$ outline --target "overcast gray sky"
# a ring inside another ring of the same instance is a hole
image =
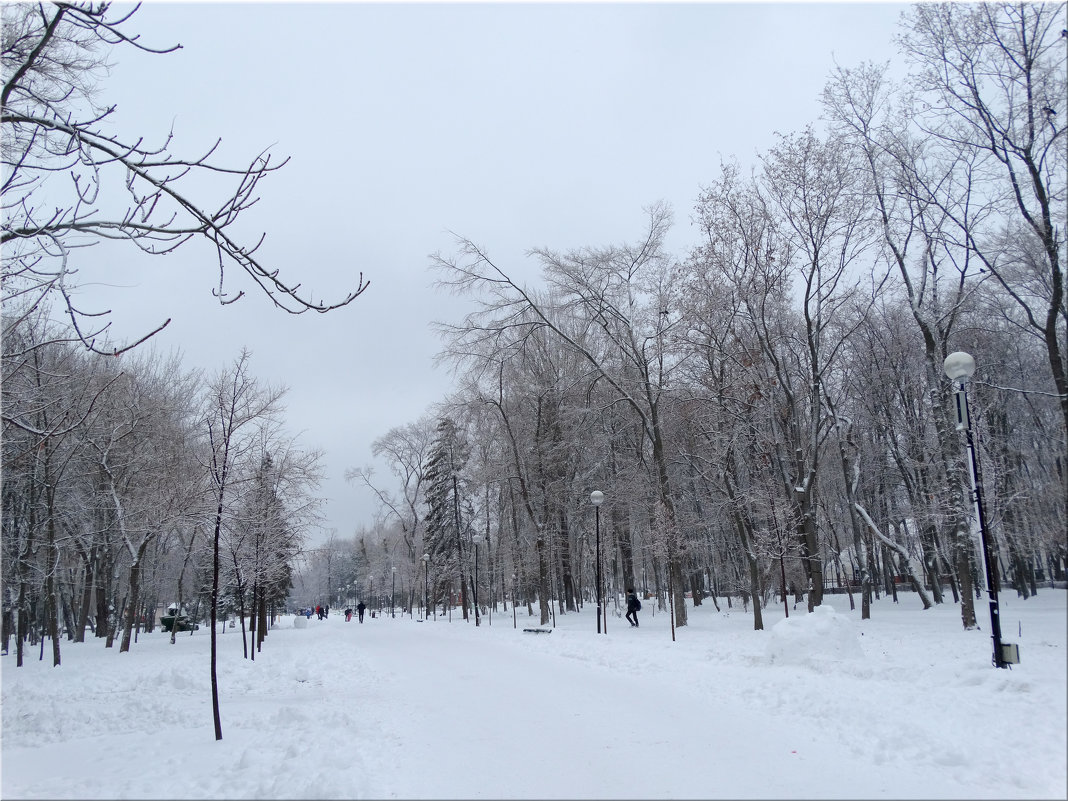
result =
[[[248,291],[241,302],[221,309],[210,293],[218,278],[210,248],[188,246],[165,258],[144,258],[126,249],[81,251],[83,280],[104,282],[118,333],[136,334],[170,316],[174,322],[153,341],[158,351],[181,350],[187,366],[215,370],[233,361],[244,345],[253,352],[252,370],[263,379],[288,385],[289,427],[306,446],[325,449],[327,527],[346,537],[372,522],[375,507],[369,492],[344,481],[345,469],[372,464],[371,443],[390,429],[414,421],[451,389],[451,377],[431,364],[439,346],[430,321],[459,318],[460,302],[434,292],[429,255],[453,250],[452,230],[485,246],[500,264],[533,275],[524,253],[535,247],[563,249],[631,241],[641,232],[645,206],[662,199],[673,205],[676,223],[669,243],[681,257],[696,240],[689,216],[702,185],[714,181],[723,158],[750,164],[782,134],[819,121],[819,93],[833,65],[894,58],[892,39],[904,3],[483,4],[347,3],[146,3],[127,27],[151,46],[183,45],[176,54],[155,56],[119,50],[100,99],[118,104],[115,120],[120,127],[159,141],[173,123],[174,151],[187,156],[223,137],[221,155],[238,165],[266,148],[291,162],[261,185],[261,201],[241,222],[250,240],[267,233],[261,260],[326,299],[343,296],[362,269],[372,288],[348,307],[330,314],[289,317],[233,272],[229,287]]]

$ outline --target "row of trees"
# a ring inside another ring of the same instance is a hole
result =
[[[156,138],[120,130],[115,107],[101,100],[101,85],[117,50],[165,54],[181,47],[152,47],[128,27],[139,6],[119,11],[107,2],[25,2],[2,7],[2,210],[1,222],[3,475],[2,502],[3,651],[14,635],[19,666],[27,643],[51,641],[53,665],[59,665],[61,636],[82,642],[88,631],[127,652],[141,627],[152,629],[162,598],[203,611],[211,622],[211,675],[216,739],[221,739],[216,672],[216,618],[235,612],[240,619],[245,656],[250,654],[244,621],[254,631],[252,659],[267,633],[268,610],[286,597],[303,538],[317,517],[318,453],[302,451],[283,429],[282,390],[264,385],[252,375],[247,351],[209,380],[155,356],[133,357],[129,352],[169,324],[169,319],[134,339],[112,333],[108,311],[82,307],[77,300],[81,249],[109,241],[130,245],[126,258],[169,254],[189,243],[207,245],[216,298],[224,305],[238,301],[245,291],[226,286],[234,271],[263,293],[275,307],[290,313],[326,312],[348,305],[368,288],[361,272],[352,291],[336,302],[310,297],[258,254],[263,238],[249,243],[236,234],[237,222],[255,205],[262,182],[283,166],[265,150],[243,164],[227,164],[212,148],[192,155],[178,153],[172,132]]]
[[[613,587],[648,586],[685,626],[688,600],[735,593],[752,602],[755,628],[773,589],[805,593],[811,610],[831,588],[856,589],[866,618],[872,594],[905,579],[928,607],[951,592],[967,629],[976,625],[974,602],[983,585],[970,488],[943,360],[954,349],[973,352],[980,366],[972,393],[986,503],[1001,573],[1026,597],[1042,579],[1064,578],[1068,524],[1068,369],[1065,263],[1064,4],[920,4],[906,17],[899,43],[914,71],[899,85],[884,64],[837,69],[824,91],[825,127],[782,136],[749,175],[732,162],[702,192],[692,217],[702,240],[681,260],[665,249],[672,211],[656,204],[635,242],[566,252],[534,250],[544,282],[528,288],[473,240],[461,239],[454,253],[435,256],[442,286],[471,297],[477,309],[457,324],[442,324],[443,359],[455,366],[461,387],[434,415],[390,432],[374,445],[401,484],[389,493],[364,470],[350,474],[376,489],[410,575],[418,576],[425,551],[435,597],[470,605],[475,536],[485,537],[492,564],[478,598],[500,598],[522,585],[548,618],[550,597],[564,613],[594,596],[592,489],[604,491],[603,534]]]
[[[217,159],[214,150],[189,157],[176,152],[171,134],[153,146],[147,137],[118,131],[115,106],[101,101],[101,82],[118,48],[165,55],[180,46],[154,48],[128,29],[137,7],[118,12],[108,3],[37,2],[5,6],[2,18],[2,125],[3,447],[3,650],[15,634],[20,665],[24,646],[45,631],[51,635],[54,664],[60,664],[60,630],[81,641],[87,628],[126,651],[139,625],[153,626],[159,598],[176,597],[219,612],[218,600],[259,611],[261,639],[265,604],[285,597],[292,557],[315,513],[310,493],[317,479],[317,454],[300,452],[282,430],[282,390],[264,386],[250,374],[248,352],[209,382],[153,355],[135,359],[128,352],[169,323],[131,341],[114,339],[106,313],[77,305],[79,250],[109,240],[130,244],[135,255],[166,255],[190,242],[208,243],[216,260],[216,296],[226,305],[244,294],[224,288],[228,270],[237,267],[280,308],[292,313],[328,311],[348,304],[367,288],[364,281],[338,303],[309,299],[256,256],[260,243],[244,244],[233,235],[234,225],[254,203],[261,182],[281,167],[265,152],[236,168]]]
[[[756,628],[773,589],[807,594],[810,608],[830,589],[858,590],[864,615],[872,595],[904,575],[928,605],[950,590],[971,627],[980,571],[960,436],[953,427],[942,358],[953,349],[979,356],[979,380],[973,394],[986,494],[1001,567],[1021,593],[1035,592],[1039,578],[1063,577],[1068,523],[1068,404],[1064,262],[1065,138],[1057,107],[1066,92],[1061,5],[922,5],[910,12],[900,44],[916,70],[901,87],[877,64],[836,71],[825,90],[826,128],[782,136],[750,175],[731,163],[702,191],[693,218],[702,239],[684,259],[666,251],[672,211],[656,204],[635,242],[563,252],[535,250],[545,282],[528,289],[471,239],[435,259],[443,285],[472,296],[478,309],[464,320],[442,326],[443,354],[461,376],[460,390],[434,414],[387,433],[374,444],[401,484],[391,493],[364,470],[351,473],[377,490],[385,517],[372,533],[317,549],[297,587],[328,602],[370,593],[372,578],[401,580],[410,610],[426,594],[443,604],[516,598],[538,603],[542,622],[595,596],[594,537],[601,534],[613,591],[634,585],[656,594],[685,626],[688,602],[736,594],[752,605]],[[162,167],[158,185],[142,191],[116,231],[153,251],[141,234],[209,237],[227,257],[258,274],[246,248],[230,253],[215,227],[245,207],[240,187],[230,213],[191,229],[134,222],[174,199],[174,179],[209,162],[178,163],[128,147],[122,159],[100,156],[92,115],[59,137],[76,117],[62,105],[85,90],[83,57],[102,41],[131,42],[99,7],[30,5],[5,21],[5,133],[5,215],[3,368],[5,633],[23,644],[48,631],[58,665],[60,631],[82,638],[87,628],[128,648],[139,621],[170,586],[180,601],[202,592],[213,622],[227,594],[265,635],[264,610],[287,590],[301,536],[315,520],[316,454],[303,453],[281,431],[281,393],[251,377],[247,352],[207,383],[153,357],[110,359],[70,302],[68,258],[81,237],[107,234],[81,216],[96,195],[79,179],[119,165],[135,188]],[[31,217],[45,173],[73,174],[78,198],[51,222]],[[73,332],[46,324],[53,297],[73,321]],[[607,496],[598,533],[586,498],[596,488]],[[268,173],[236,170],[242,187]],[[476,535],[484,567],[475,586]]]
[[[157,611],[169,602],[203,610],[203,617],[236,614],[241,621],[245,654],[250,655],[243,624],[248,619],[255,634],[253,656],[265,637],[268,610],[286,600],[296,559],[309,529],[318,522],[319,453],[301,450],[282,426],[284,392],[252,377],[248,352],[210,379],[152,355],[102,358],[21,320],[4,328],[3,639],[5,653],[14,635],[18,666],[23,662],[25,645],[46,633],[51,640],[53,664],[60,664],[61,631],[70,641],[85,641],[87,630],[110,646],[119,638],[119,651],[129,651],[136,629],[154,629]]]

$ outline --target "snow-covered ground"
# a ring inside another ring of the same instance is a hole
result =
[[[1008,592],[1001,595],[1003,638],[1020,646],[1021,663],[1008,671],[991,667],[987,602],[976,604],[982,631],[962,631],[958,607],[950,604],[924,612],[913,594],[877,601],[868,622],[841,596],[829,596],[824,608],[808,616],[800,606],[785,621],[781,604],[765,611],[765,632],[753,632],[750,613],[705,602],[672,641],[668,616],[645,602],[638,630],[611,612],[606,635],[596,635],[593,609],[558,617],[552,634],[523,633],[535,619],[497,612],[479,628],[458,619],[423,622],[399,616],[346,622],[340,613],[296,628],[292,617],[280,619],[254,662],[242,658],[240,634],[232,628],[219,637],[222,741],[214,740],[210,699],[208,631],[181,635],[174,647],[165,634],[143,635],[128,655],[94,642],[63,645],[63,665],[52,669],[49,651],[16,670],[13,655],[2,657],[2,798],[742,798],[813,799],[1067,798],[1068,794],[1067,592],[1044,588],[1027,602]]]

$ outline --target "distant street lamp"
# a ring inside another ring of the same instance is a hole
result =
[[[397,569],[395,566],[391,568],[392,576],[391,599],[391,618],[395,618],[395,585]]]
[[[478,547],[484,540],[484,536],[476,534],[472,538],[474,546],[474,557],[475,561],[474,572],[474,597],[475,619],[476,627],[480,626],[480,616],[478,602]]]
[[[993,663],[995,667],[1004,668],[1019,661],[1017,645],[1002,643],[999,613],[997,567],[994,561],[990,535],[985,521],[968,405],[966,384],[975,371],[975,360],[970,354],[958,351],[948,355],[944,361],[944,369],[947,376],[958,385],[956,396],[957,430],[965,431],[969,458],[972,492],[980,533],[989,601],[993,647]]]
[[[426,553],[421,557],[425,567],[425,589],[424,612],[424,616],[426,620],[429,620],[429,585],[428,580],[430,556]]]
[[[595,572],[596,594],[597,632],[598,634],[602,633],[601,617],[602,613],[601,560],[599,522],[599,508],[604,499],[604,494],[600,491],[594,490],[590,496],[590,500],[595,508],[595,531],[596,553],[596,565]]]

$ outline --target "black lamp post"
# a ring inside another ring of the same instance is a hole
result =
[[[391,568],[392,575],[391,598],[391,618],[395,618],[395,585],[397,568],[395,566]]]
[[[595,576],[596,592],[597,632],[598,634],[602,633],[602,623],[601,619],[602,611],[602,593],[601,560],[599,525],[599,508],[605,498],[601,491],[593,491],[590,496],[590,500],[595,508],[595,532],[596,554]]]
[[[477,534],[472,537],[474,548],[474,586],[473,591],[475,618],[476,627],[480,626],[480,615],[478,601],[478,548],[483,540],[483,536]]]
[[[993,663],[995,667],[1004,668],[1019,661],[1015,644],[1002,644],[999,612],[997,567],[994,561],[990,535],[985,521],[968,405],[966,384],[975,371],[975,360],[970,354],[958,351],[948,355],[944,362],[944,370],[948,377],[958,385],[956,394],[957,430],[965,431],[970,467],[971,485],[981,540],[989,602],[993,648]]]
[[[425,588],[424,611],[424,618],[429,622],[429,586],[428,579],[430,554],[424,553],[422,557],[425,568]]]

